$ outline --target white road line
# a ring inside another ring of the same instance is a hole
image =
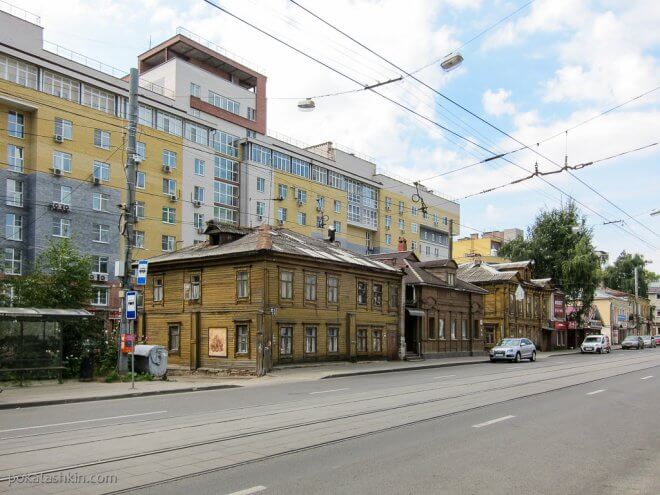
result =
[[[59,426],[76,424],[109,420],[116,419],[121,419],[135,417],[158,414],[167,413],[164,409],[163,411],[159,411],[126,415],[84,420],[75,421],[58,423],[25,427],[10,429],[0,430],[0,434],[1,433],[16,431],[33,429],[44,428],[55,426]]]
[[[260,485],[238,491],[227,494],[228,495],[249,495],[260,492],[267,489],[265,488],[267,487]]]
[[[457,375],[451,374],[453,375],[444,375],[433,377],[435,379],[447,378],[451,377],[455,377]]]
[[[651,375],[643,377],[642,376],[641,380],[646,380],[654,377]]]
[[[588,393],[585,395],[593,395],[604,392],[607,389],[600,389]]]
[[[347,390],[350,388],[339,388],[341,389],[336,389],[320,391],[312,392],[308,393],[311,395],[315,394],[319,394],[335,392],[340,391]]]
[[[477,428],[479,428],[487,426],[493,424],[511,419],[515,417],[514,415],[509,415],[507,416],[506,416],[495,419],[481,423],[472,426],[472,427]]]

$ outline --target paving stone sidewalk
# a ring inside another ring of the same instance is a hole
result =
[[[32,382],[26,386],[3,385],[3,390],[0,394],[0,410],[17,408],[145,396],[221,389],[248,386],[266,386],[272,384],[338,378],[347,376],[377,374],[422,369],[447,367],[483,363],[489,360],[484,356],[434,359],[418,361],[384,361],[320,363],[278,366],[266,377],[232,377],[176,376],[166,381],[159,380],[135,382],[135,389],[131,389],[131,383],[80,382],[73,379],[60,384],[53,380]],[[538,354],[538,359],[542,360],[552,356],[577,353],[573,350]]]

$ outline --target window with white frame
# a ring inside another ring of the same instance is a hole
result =
[[[169,150],[163,150],[163,156],[162,162],[163,166],[168,166],[171,168],[176,168],[177,162],[177,153]]]
[[[162,190],[164,194],[171,196],[176,195],[176,191],[177,185],[176,180],[172,179],[164,178],[162,180]]]
[[[110,165],[104,162],[94,161],[93,166],[93,177],[101,181],[108,182],[110,178]]]
[[[100,243],[109,243],[109,236],[110,228],[108,225],[100,224],[93,224],[93,241]]]
[[[342,231],[342,225],[340,221],[335,220],[334,222],[333,220],[333,226],[334,228],[336,233],[341,233]]]
[[[392,241],[392,237],[391,234],[385,234],[385,242],[387,245],[391,245]]]
[[[218,206],[214,207],[214,218],[221,222],[234,224],[238,224],[238,211],[234,209]]]
[[[239,190],[238,186],[216,181],[214,184],[214,202],[230,206],[238,206],[238,198]]]
[[[144,248],[145,235],[144,231],[140,231],[134,230],[133,233],[132,245],[136,248]]]
[[[287,209],[282,207],[278,208],[278,220],[281,222],[286,222],[287,218]]]
[[[303,203],[303,204],[307,202],[307,191],[303,189],[297,188],[296,189],[296,200],[301,203]]]
[[[219,179],[226,180],[234,182],[238,182],[239,165],[238,162],[219,156],[215,156],[214,161],[214,178]]]
[[[289,271],[282,270],[280,273],[280,299],[293,299],[293,272]]]
[[[143,201],[136,201],[135,204],[135,215],[136,219],[141,220],[145,218],[145,202]]]
[[[62,204],[70,206],[72,199],[72,189],[70,186],[58,185],[55,188],[54,200]]]
[[[83,89],[81,103],[86,106],[106,113],[113,114],[115,113],[115,95],[100,89],[84,84]]]
[[[304,281],[304,297],[306,301],[316,301],[317,297],[317,274],[306,273]]]
[[[42,91],[57,97],[71,101],[78,102],[80,101],[80,83],[73,79],[45,70],[43,72]]]
[[[341,213],[341,201],[339,200],[334,200],[333,205],[333,211],[336,213]]]
[[[299,225],[306,225],[306,213],[304,212],[298,212],[297,216],[297,220]]]
[[[108,287],[103,287],[93,286],[92,289],[92,294],[91,305],[96,306],[108,306]]]
[[[311,172],[311,176],[312,180],[318,183],[326,185],[328,180],[328,171],[326,168],[316,165],[312,165]]]
[[[328,185],[333,188],[341,190],[345,190],[345,183],[344,176],[339,173],[329,170],[328,171]]]
[[[23,217],[19,215],[12,213],[6,213],[5,232],[5,236],[7,240],[18,241],[22,241],[23,237]]]
[[[92,256],[92,271],[99,273],[108,273],[109,260],[109,256]]]
[[[136,174],[136,188],[141,189],[145,189],[146,185],[146,176],[145,172],[137,171]]]
[[[154,125],[153,119],[154,111],[151,107],[140,105],[139,110],[138,122],[140,125],[144,125],[149,127],[153,127]]]
[[[292,355],[293,333],[293,328],[289,326],[281,326],[280,329],[280,348],[279,352],[281,357],[289,357]]]
[[[306,178],[310,178],[311,172],[311,164],[303,160],[293,157],[291,160],[291,173],[298,176]]]
[[[287,172],[291,172],[291,157],[283,153],[276,151],[272,151],[272,165],[274,169],[281,170]]]
[[[209,132],[207,128],[189,122],[185,122],[185,136],[187,140],[191,141],[204,146],[208,146],[208,138]]]
[[[109,199],[110,199],[108,194],[95,192],[93,195],[93,211],[101,211],[105,212],[108,211]]]
[[[358,329],[357,332],[357,351],[360,352],[366,352],[368,351],[367,336],[367,330],[365,329]]]
[[[218,130],[214,130],[211,135],[211,146],[218,151],[227,155],[234,157],[238,157],[239,153],[239,140],[241,139],[236,136]]]
[[[200,176],[204,176],[205,174],[205,161],[198,158],[195,158],[194,163],[194,174]]]
[[[146,144],[147,143],[141,142],[136,142],[136,153],[140,158],[142,161],[146,160],[147,155]]]
[[[336,327],[328,327],[327,331],[327,335],[328,353],[334,353],[338,352],[338,341],[339,329]]]
[[[4,248],[4,275],[22,275],[22,252],[19,248],[9,247]]]
[[[236,115],[240,115],[240,104],[237,102],[215,92],[209,90],[208,102],[212,105],[225,110]]]
[[[398,226],[401,231],[404,231],[405,227],[405,223],[404,219],[399,219],[398,222]]]
[[[265,191],[265,182],[266,184],[265,178],[259,177],[257,177],[256,184],[256,188],[258,192],[264,193]]]
[[[198,186],[194,186],[193,193],[193,200],[196,201],[203,203],[205,199],[205,191],[204,187]]]
[[[25,124],[24,115],[21,113],[13,111],[8,111],[8,124],[7,131],[9,136],[16,138],[24,138],[25,130]]]
[[[16,145],[9,144],[7,147],[7,154],[8,170],[15,172],[24,173],[24,151],[22,147],[14,146]]]
[[[22,181],[14,179],[6,179],[6,193],[7,191],[6,203],[8,206],[23,207],[23,194],[24,186]]]
[[[162,251],[169,252],[174,251],[176,247],[176,240],[174,236],[166,235],[162,235],[162,240],[161,245]]]
[[[412,206],[411,209],[411,214],[414,216],[416,216],[418,210],[416,206]]]
[[[54,170],[60,170],[64,172],[71,173],[72,167],[72,155],[69,153],[57,151],[53,151],[53,156],[52,165]]]
[[[252,121],[256,121],[256,109],[251,107],[247,107],[247,118]]]
[[[315,354],[317,350],[317,327],[313,326],[305,326],[305,354]]]
[[[57,218],[52,218],[52,236],[56,237],[69,238],[71,234],[71,225],[69,219]]]
[[[194,215],[193,219],[195,228],[200,229],[204,227],[204,214],[198,213],[194,213]]]
[[[403,201],[399,201],[398,206],[399,213],[400,215],[404,214],[405,210],[405,204]]]
[[[57,117],[59,118],[55,118],[54,125],[54,134],[57,136],[61,136],[65,140],[72,140],[72,131],[73,125],[72,121],[64,119]]]
[[[38,81],[38,72],[37,67],[7,56],[0,54],[0,78],[24,86],[29,87],[33,89],[37,89]]]
[[[167,207],[163,207],[162,210],[162,220],[164,223],[173,224],[175,223],[176,210],[173,208]]]
[[[323,196],[319,195],[317,195],[317,208],[322,211],[325,207],[325,199]]]
[[[283,184],[279,184],[278,187],[278,199],[286,199],[288,194],[288,186]]]
[[[249,339],[248,325],[244,324],[240,324],[236,326],[236,353],[243,355],[248,354],[248,337]]]
[[[190,85],[190,92],[191,96],[193,96],[199,98],[201,97],[201,87],[195,83],[191,82]]]
[[[156,127],[157,129],[172,135],[181,136],[182,134],[182,120],[169,114],[157,110],[157,116]]]
[[[257,218],[260,222],[263,218],[265,214],[265,203],[257,200],[256,205],[256,212]]]
[[[418,232],[418,224],[416,223],[411,223],[411,232],[416,233]]]

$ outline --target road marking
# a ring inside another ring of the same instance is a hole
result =
[[[227,494],[228,495],[249,495],[260,492],[267,489],[265,488],[267,487],[260,485],[238,491]]]
[[[453,375],[444,375],[433,377],[434,379],[438,379],[451,377],[455,377],[457,375],[451,374]]]
[[[126,415],[117,416],[93,419],[75,421],[33,426],[17,428],[12,429],[0,430],[0,433],[41,428],[45,428],[55,426],[59,426],[76,424],[109,420],[116,419],[120,419],[150,415],[166,413],[168,412],[164,410],[163,411],[159,411]]]
[[[322,391],[310,392],[310,395],[317,394],[329,393],[334,392],[346,390],[350,389],[348,388],[341,388],[339,389],[326,390]],[[232,495],[231,493],[230,495]]]
[[[604,392],[607,389],[600,389],[588,393],[585,395],[593,395]]]
[[[646,380],[654,377],[651,375],[643,377],[642,376],[641,380]]]
[[[514,415],[510,415],[506,416],[495,419],[481,423],[472,426],[475,428],[479,428],[493,424],[511,419],[515,417]]]

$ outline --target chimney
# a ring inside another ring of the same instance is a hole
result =
[[[408,251],[407,250],[407,241],[405,238],[401,237],[399,237],[397,250],[400,252]]]
[[[335,239],[336,231],[334,226],[332,226],[328,228],[328,238],[325,240],[330,243],[334,243],[335,241]]]

